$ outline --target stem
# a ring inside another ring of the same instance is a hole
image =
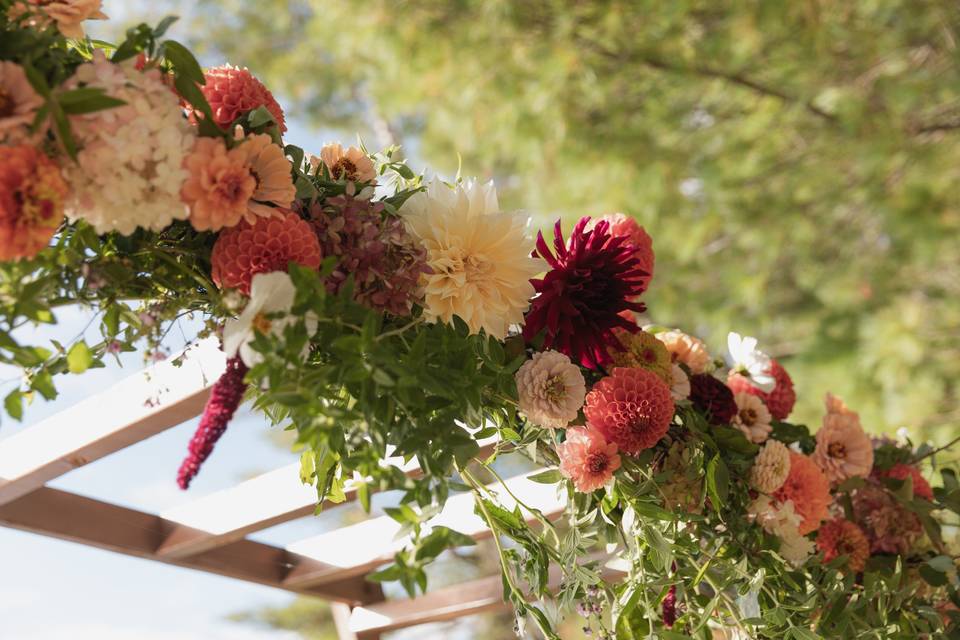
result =
[[[412,321],[405,325],[396,329],[382,333],[376,339],[377,342],[387,338],[405,333],[406,331],[423,322],[423,316],[421,316],[416,318]]]
[[[958,436],[947,443],[947,444],[932,450],[926,453],[911,460],[909,464],[914,464],[945,450],[960,442],[960,436]]]

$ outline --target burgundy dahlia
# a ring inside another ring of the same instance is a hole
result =
[[[697,409],[707,414],[709,423],[717,425],[729,424],[738,411],[733,392],[721,381],[709,374],[694,374],[689,377],[691,388],[689,399]]]
[[[226,370],[213,386],[197,429],[188,446],[189,453],[182,463],[178,472],[177,482],[181,489],[186,490],[204,462],[212,452],[215,445],[226,429],[241,401],[247,385],[243,380],[248,368],[237,355],[227,361]]]
[[[371,308],[403,316],[409,315],[413,304],[419,299],[420,275],[429,271],[426,262],[426,250],[408,233],[401,219],[384,214],[384,204],[346,195],[326,199],[311,206],[308,217],[317,235],[324,256],[336,256],[338,261],[333,271],[326,279],[326,288],[332,293],[337,293],[350,275],[354,276],[354,300]]]
[[[637,325],[619,314],[625,310],[640,312],[645,311],[645,305],[634,300],[644,291],[645,280],[650,275],[642,267],[636,252],[623,236],[611,236],[609,221],[601,220],[590,230],[585,229],[591,218],[583,216],[577,224],[568,242],[564,241],[559,220],[554,229],[554,252],[550,251],[542,233],[538,234],[537,247],[533,254],[544,259],[552,269],[543,278],[530,280],[537,292],[526,317],[523,335],[529,341],[544,331],[543,349],[553,349],[567,355],[574,361],[591,368],[598,368],[612,361],[608,350],[619,343],[612,330],[619,327],[632,333],[638,331]]]

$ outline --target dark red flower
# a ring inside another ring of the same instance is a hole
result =
[[[543,349],[553,349],[567,355],[574,361],[592,369],[607,364],[612,360],[607,349],[619,343],[612,330],[619,327],[631,332],[638,331],[637,325],[619,314],[625,310],[640,312],[645,311],[645,305],[634,300],[644,291],[645,279],[650,276],[642,267],[636,251],[623,236],[611,236],[609,222],[601,220],[590,230],[585,229],[591,218],[583,217],[577,224],[568,242],[564,241],[559,220],[554,227],[554,252],[550,251],[542,233],[538,234],[537,247],[533,254],[544,259],[552,269],[543,278],[530,280],[539,295],[534,298],[526,318],[523,335],[529,341],[544,331]]]
[[[689,397],[694,406],[699,410],[707,414],[709,422],[716,425],[729,424],[738,411],[733,392],[721,381],[709,374],[695,374],[690,376],[691,393]]]
[[[213,386],[202,416],[194,435],[188,446],[189,453],[182,463],[178,473],[177,482],[181,489],[187,489],[203,463],[212,452],[215,445],[226,429],[241,401],[247,386],[243,379],[248,369],[238,355],[227,361],[226,370]]]
[[[662,620],[665,627],[669,629],[673,627],[676,621],[676,586],[672,585],[668,591],[662,602]]]

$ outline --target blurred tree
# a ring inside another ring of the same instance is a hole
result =
[[[235,63],[249,65],[299,114],[326,127],[360,131],[370,145],[400,139],[414,156],[454,172],[461,153],[464,173],[497,178],[504,204],[537,212],[539,222],[621,210],[636,216],[655,237],[658,273],[648,297],[651,318],[707,336],[719,352],[728,328],[756,335],[793,373],[801,400],[796,416],[816,425],[823,393],[830,387],[860,410],[870,430],[908,425],[941,442],[958,430],[960,357],[960,80],[957,45],[960,6],[952,0],[902,0],[763,2],[729,5],[701,0],[670,2],[539,0],[325,1],[209,0],[196,9],[206,42]]]

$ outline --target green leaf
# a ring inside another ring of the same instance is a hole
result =
[[[71,373],[78,374],[85,372],[93,363],[93,357],[89,348],[85,342],[81,340],[75,343],[70,349],[67,355],[68,368]]]
[[[47,400],[54,400],[58,395],[50,372],[46,370],[41,370],[34,375],[31,381],[31,388],[37,391]]]
[[[64,112],[73,115],[85,114],[121,106],[127,102],[107,95],[101,88],[83,87],[59,94],[57,100]]]
[[[193,54],[188,49],[178,42],[174,40],[168,40],[163,43],[163,57],[170,62],[174,69],[178,77],[184,77],[200,85],[205,85],[205,79],[203,71]]]
[[[721,460],[719,455],[715,455],[710,461],[707,466],[706,473],[706,486],[709,494],[714,505],[714,509],[720,512],[722,508],[725,504],[729,493],[729,472],[725,463]]]
[[[19,389],[15,389],[6,396],[4,402],[4,406],[7,413],[13,418],[18,421],[22,420],[23,414],[23,394]]]
[[[272,113],[264,106],[260,106],[250,112],[247,116],[248,125],[252,129],[256,129],[269,124],[277,122],[276,121]]]
[[[555,484],[561,481],[563,477],[559,470],[555,469],[549,469],[527,477],[529,480],[535,482],[543,484]]]
[[[794,640],[823,640],[822,636],[808,629],[800,627],[792,627],[790,630],[790,637]]]

